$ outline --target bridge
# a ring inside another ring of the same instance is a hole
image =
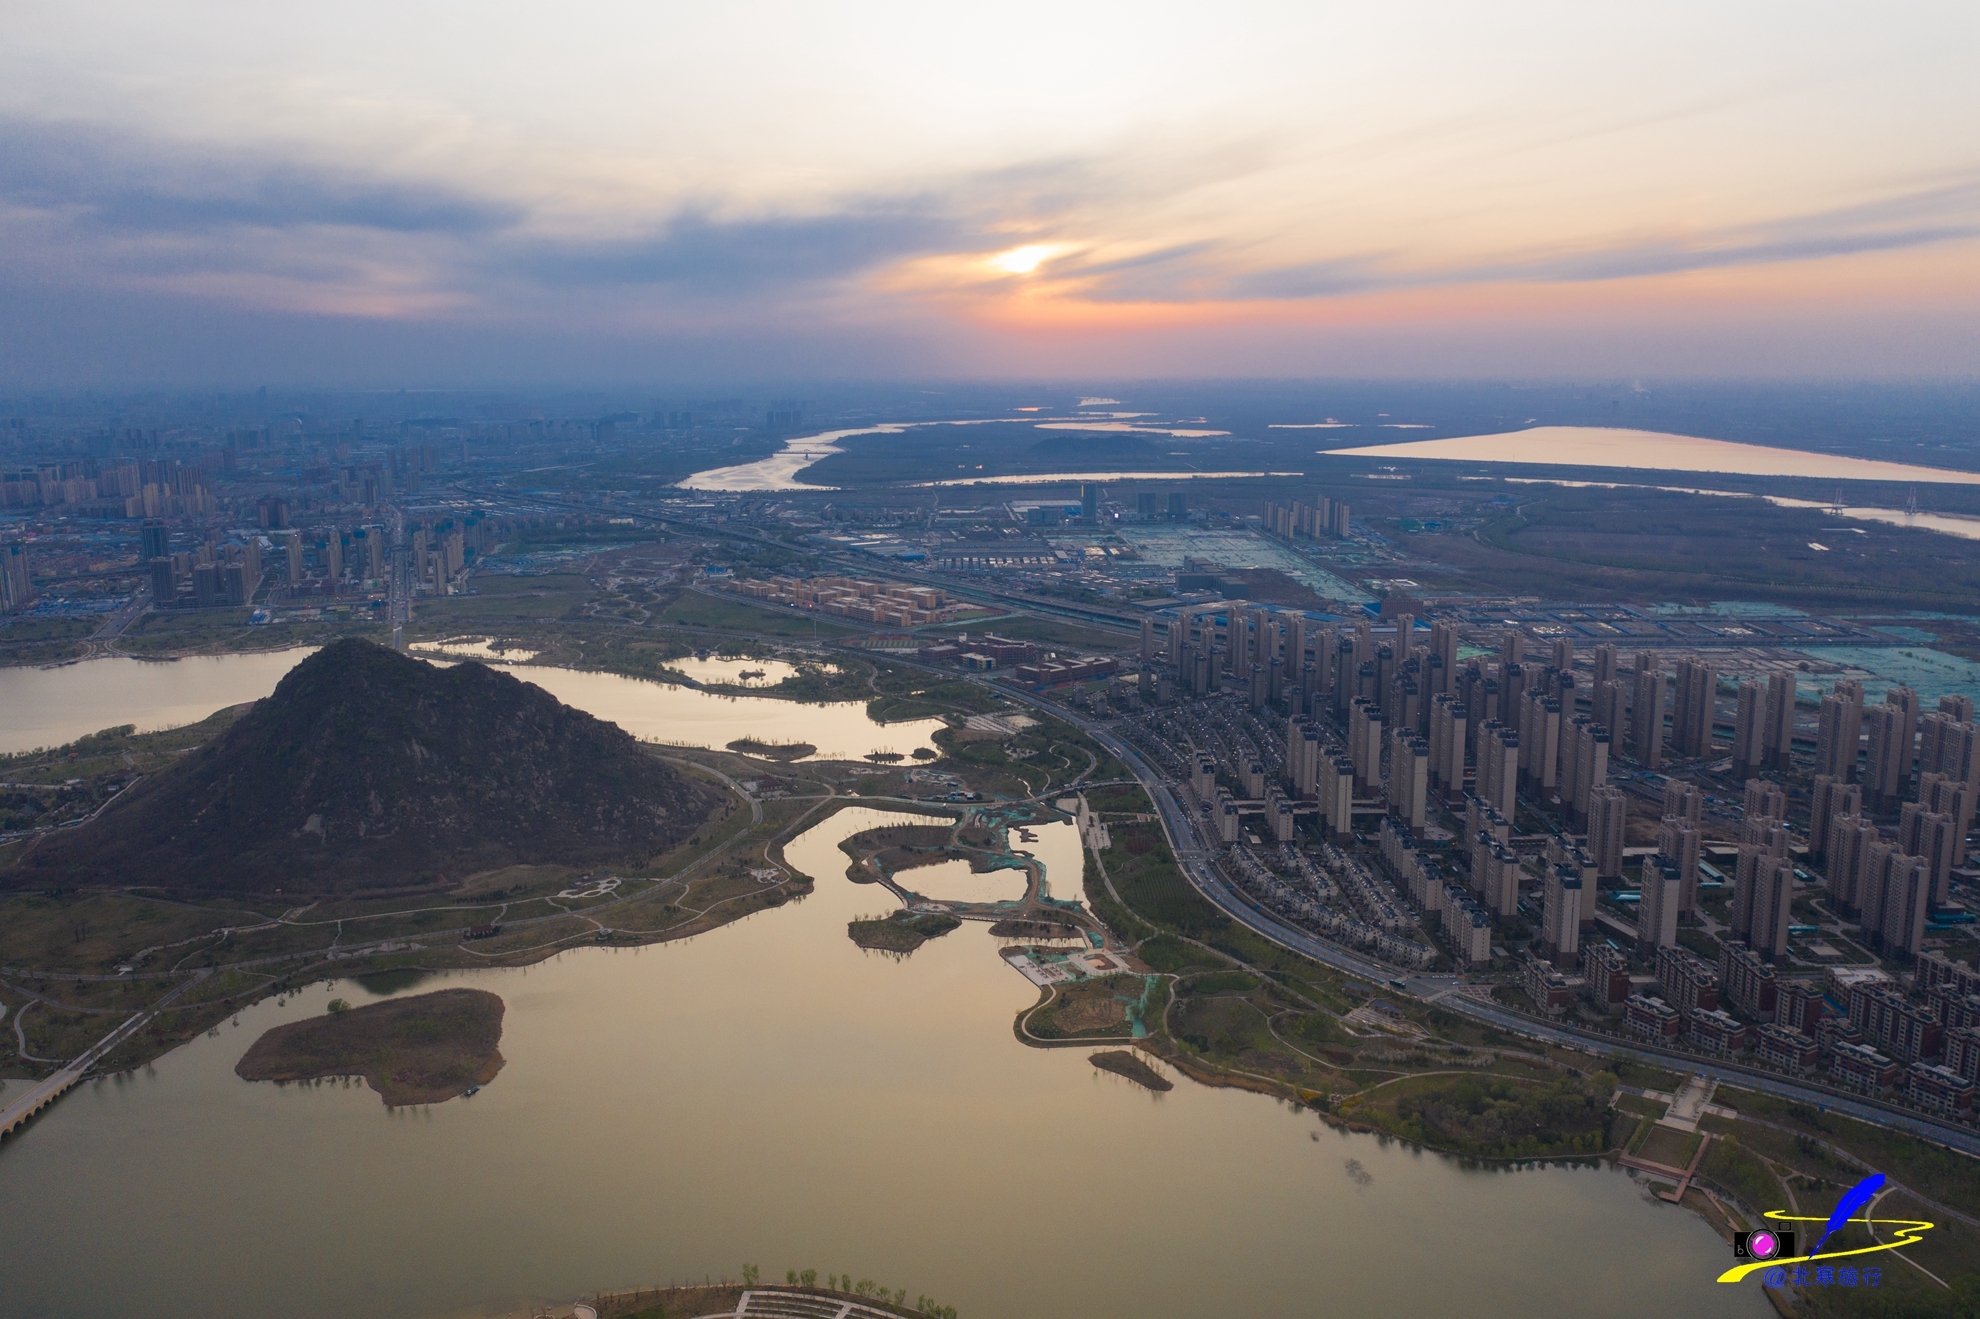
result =
[[[175,998],[205,977],[207,972],[202,970],[176,988],[152,1007],[131,1016],[82,1055],[65,1064],[49,1077],[35,1084],[24,1096],[0,1108],[0,1140],[11,1135],[81,1081],[92,1066],[110,1053],[114,1048],[149,1022]]]

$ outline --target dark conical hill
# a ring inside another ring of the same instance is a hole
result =
[[[503,672],[471,662],[442,668],[354,638],[333,643],[293,668],[268,698],[173,769],[145,780],[92,824],[49,838],[0,882],[126,884],[229,891],[340,892],[422,886],[509,864],[637,861],[660,853],[689,837],[721,802],[719,791],[683,776],[645,751],[629,734]]]

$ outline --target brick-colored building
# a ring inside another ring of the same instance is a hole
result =
[[[1685,1022],[1683,1013],[1658,997],[1633,994],[1625,1001],[1624,1014],[1625,1027],[1632,1034],[1649,1041],[1674,1044],[1681,1038]]]
[[[1897,1082],[1899,1064],[1871,1047],[1862,1044],[1838,1043],[1832,1052],[1829,1070],[1830,1076],[1840,1087],[1868,1094],[1875,1094],[1889,1089]]]
[[[1726,997],[1731,1003],[1752,1015],[1764,1018],[1772,1015],[1776,1011],[1777,985],[1774,969],[1756,952],[1743,944],[1729,943],[1722,949],[1719,971]]]
[[[1746,1026],[1722,1010],[1693,1009],[1686,1016],[1685,1041],[1692,1047],[1704,1052],[1725,1056],[1743,1051],[1746,1046]]]
[[[1802,1032],[1779,1024],[1769,1023],[1761,1025],[1755,1033],[1754,1050],[1756,1060],[1767,1066],[1786,1072],[1805,1074],[1813,1072],[1819,1064],[1820,1049],[1816,1039]]]
[[[1947,1066],[1914,1062],[1901,1073],[1901,1089],[1906,1099],[1928,1111],[1947,1116],[1965,1117],[1971,1113],[1974,1101],[1975,1083]]]
[[[1703,959],[1681,947],[1665,947],[1657,950],[1656,967],[1659,985],[1664,997],[1682,1013],[1695,1009],[1716,1010],[1720,1002],[1720,978]]]
[[[1619,1012],[1632,992],[1627,959],[1621,952],[1606,943],[1591,943],[1582,950],[1582,973],[1587,992],[1592,1001],[1606,1012]]]
[[[1865,1041],[1902,1062],[1912,1062],[1930,1058],[1939,1052],[1942,1029],[1934,1005],[1913,1002],[1894,990],[1879,985],[1861,984],[1852,988],[1849,998],[1849,1017],[1863,1033]]]

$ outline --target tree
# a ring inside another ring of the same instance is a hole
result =
[[[799,1276],[800,1284],[808,1288],[815,1287],[818,1275],[816,1268],[804,1270]]]
[[[328,1005],[328,1011],[333,1014],[343,1013],[349,1010],[351,1005],[345,1000],[341,998],[337,998],[330,1001]]]
[[[745,1264],[742,1269],[743,1280],[746,1287],[752,1288],[756,1286],[759,1276],[759,1268],[754,1264]]]

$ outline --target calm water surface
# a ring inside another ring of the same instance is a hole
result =
[[[1138,431],[1182,437],[1226,436],[1225,431],[1130,425],[1124,422],[1019,417],[883,424],[825,432],[789,440],[783,450],[762,460],[695,473],[677,483],[681,489],[716,491],[830,490],[836,487],[815,485],[799,479],[805,469],[827,457],[844,452],[837,442],[857,435],[900,434],[913,427],[1029,423],[1041,430]],[[1264,472],[1209,472],[1182,470],[1157,472],[1073,472],[988,477],[978,476],[918,483],[925,486],[959,486],[979,484],[1055,484],[1090,481],[1255,478],[1276,474]]]
[[[60,744],[105,728],[131,722],[144,732],[194,723],[227,706],[268,696],[285,673],[313,651],[301,648],[270,654],[199,657],[163,662],[113,657],[51,668],[0,668],[0,754]],[[880,724],[868,718],[864,701],[806,704],[775,699],[735,697],[610,674],[531,666],[500,666],[575,707],[615,723],[637,737],[714,748],[747,736],[773,743],[807,742],[824,758],[860,759],[875,751],[905,755],[933,745],[929,740],[942,721],[929,719]],[[763,661],[734,661],[739,668],[768,668]]]
[[[1383,457],[1726,473],[1747,475],[1919,483],[1980,484],[1980,473],[1944,469],[1621,428],[1548,426],[1507,433],[1408,442],[1323,452],[1338,456]]]
[[[1771,1313],[1756,1288],[1714,1285],[1729,1249],[1695,1216],[1651,1201],[1628,1176],[1607,1170],[1481,1171],[1370,1138],[1343,1136],[1270,1099],[1188,1083],[1157,1097],[1089,1067],[1085,1049],[1034,1051],[1013,1040],[1011,1018],[1034,994],[974,925],[899,960],[855,948],[844,922],[875,907],[874,889],[846,882],[839,838],[897,817],[861,809],[837,815],[791,845],[790,858],[820,881],[814,896],[684,943],[636,950],[581,949],[526,970],[464,973],[425,982],[485,987],[505,997],[504,1071],[476,1098],[393,1114],[365,1087],[250,1085],[231,1074],[239,1055],[268,1026],[322,1012],[329,997],[371,998],[350,981],[261,1006],[131,1078],[81,1088],[0,1152],[0,1195],[14,1211],[0,1240],[5,1313],[10,1317],[387,1319],[515,1313],[591,1290],[764,1267],[851,1271],[954,1303],[968,1319],[1293,1315],[1518,1317],[1559,1314],[1748,1316]],[[1352,1158],[1374,1178],[1359,1186],[1343,1167]]]
[[[1850,520],[1878,522],[1901,527],[1927,530],[1968,539],[1980,539],[1980,517],[1958,514],[1943,514],[1873,506],[1835,505],[1828,503],[1776,495],[1754,495],[1749,492],[1719,490],[1703,488],[1543,478],[1506,478],[1507,484],[1546,485],[1581,488],[1644,489],[1732,498],[1761,498],[1776,506],[1824,511]],[[1835,527],[1830,530],[1842,533],[1863,534],[1860,528]]]

